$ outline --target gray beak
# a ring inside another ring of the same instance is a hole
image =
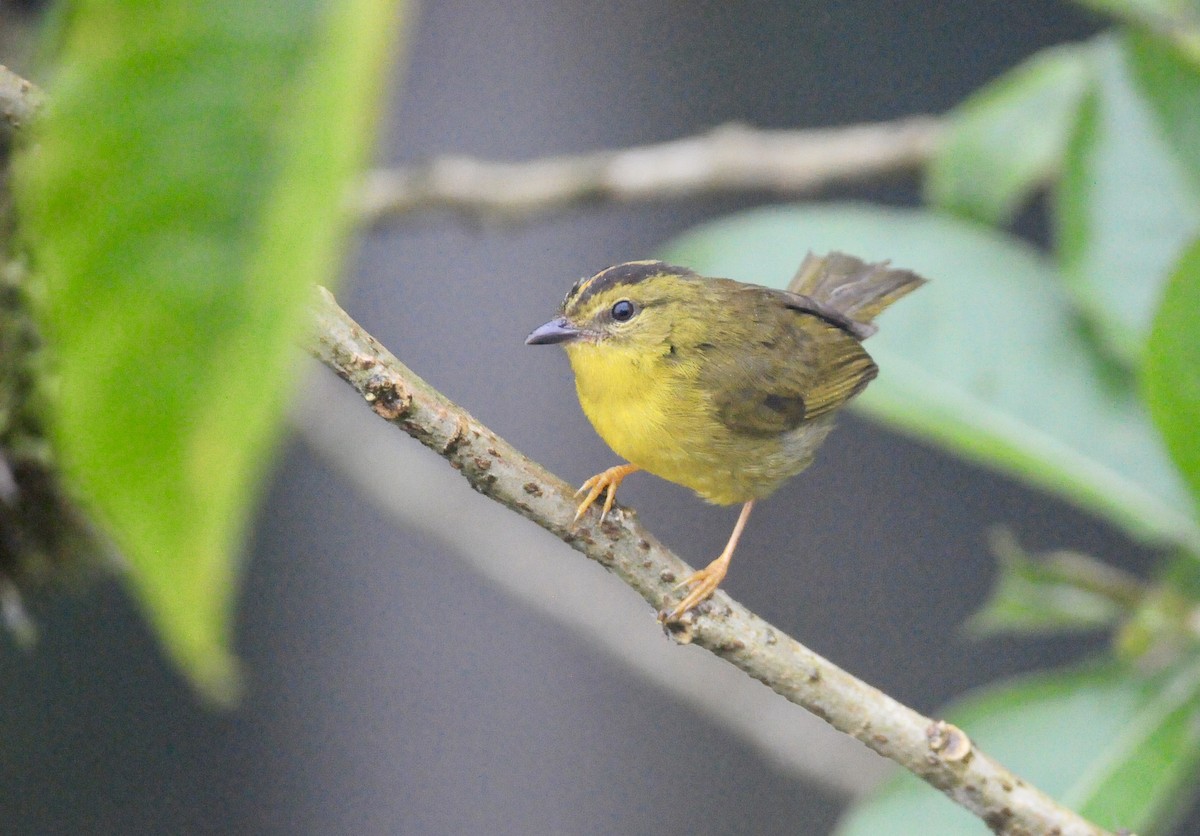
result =
[[[568,342],[578,337],[581,332],[561,316],[540,326],[530,333],[525,342],[529,345],[554,344]]]

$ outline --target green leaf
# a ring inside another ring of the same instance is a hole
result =
[[[295,366],[294,340],[303,323],[308,286],[335,273],[347,225],[341,202],[368,148],[389,45],[399,26],[394,0],[351,0],[343,3],[216,0],[208,3],[79,2],[62,22],[61,47],[46,114],[20,163],[18,190],[28,245],[49,290],[43,315],[61,378],[54,431],[60,455],[79,492],[129,560],[129,578],[170,652],[210,695],[227,697],[234,678],[228,636],[236,556],[279,425]]]
[[[926,199],[940,208],[991,224],[1007,222],[1031,192],[1057,176],[1091,72],[1087,47],[1062,46],[1040,52],[971,96],[951,113],[948,131],[929,167],[925,185]]]
[[[1122,665],[1111,664],[1019,678],[967,697],[945,710],[947,718],[964,730],[981,748],[1023,778],[1105,829],[1128,828],[1144,836],[1164,833],[1187,808],[1195,794],[1200,761],[1200,667],[1193,662],[1188,669],[1154,678],[1141,678]],[[984,824],[909,774],[899,774],[841,820],[837,836],[945,836],[988,832]]]
[[[1125,45],[1129,66],[1139,93],[1153,110],[1156,122],[1174,158],[1179,161],[1189,177],[1192,192],[1200,195],[1200,62],[1160,39],[1135,31],[1127,35]]]
[[[1157,37],[1170,42],[1178,49],[1194,57],[1200,57],[1200,5],[1194,0],[1076,0],[1079,4],[1110,15],[1138,27],[1155,33]]]
[[[1134,22],[1156,19],[1162,21],[1174,20],[1180,25],[1196,20],[1198,10],[1194,0],[1080,0],[1080,4]]]
[[[1150,106],[1133,82],[1127,41],[1106,37],[1094,42],[1096,86],[1086,98],[1069,149],[1055,209],[1060,265],[1080,309],[1095,324],[1102,339],[1115,356],[1136,367],[1163,284],[1178,254],[1200,229],[1200,191],[1194,188],[1186,165],[1173,151]]]
[[[1200,238],[1198,238],[1180,261],[1167,285],[1148,343],[1144,377],[1146,397],[1153,418],[1177,466],[1191,488],[1193,496],[1200,508]]]
[[[1124,526],[1131,534],[1154,541],[1200,547],[1200,530],[1190,498],[1170,463],[1132,385],[1106,375],[1076,323],[1054,269],[1038,253],[1009,236],[927,212],[840,205],[778,207],[744,213],[702,226],[667,245],[667,257],[707,273],[783,288],[807,251],[842,250],[872,260],[890,259],[931,279],[930,284],[885,312],[879,333],[866,344],[882,370],[857,405],[893,425],[1063,496]]]
[[[1035,560],[1023,551],[1010,532],[993,532],[992,547],[998,561],[997,576],[988,599],[966,624],[967,630],[977,636],[1010,633],[1032,634],[1095,630],[1110,627],[1134,610],[1141,593],[1133,579],[1125,577],[1116,570],[1081,554],[1058,552]]]

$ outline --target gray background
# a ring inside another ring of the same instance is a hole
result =
[[[736,734],[627,669],[580,633],[507,595],[415,528],[395,526],[297,440],[285,444],[248,552],[236,634],[249,677],[245,704],[226,715],[205,711],[163,661],[131,603],[115,584],[37,603],[46,638],[32,655],[0,645],[0,830],[12,833],[649,833],[827,833],[843,797],[817,782],[797,779]],[[651,2],[484,4],[431,1],[422,11],[411,41],[405,83],[395,87],[379,158],[388,164],[451,152],[511,160],[671,139],[732,120],[768,127],[817,126],[939,112],[1041,46],[1085,36],[1099,23],[1072,6],[1029,1],[960,4]],[[924,712],[998,675],[1061,663],[1103,646],[1103,639],[968,641],[955,631],[986,595],[992,573],[984,529],[1009,522],[1030,548],[1071,546],[1126,566],[1145,567],[1149,558],[1104,525],[1058,503],[851,416],[845,418],[813,468],[760,506],[724,587],[735,597],[848,669]],[[573,482],[617,462],[579,413],[561,351],[523,347],[524,334],[550,316],[570,281],[615,262],[651,256],[662,241],[699,220],[758,202],[749,198],[646,208],[573,208],[526,226],[492,227],[436,215],[368,234],[352,263],[340,301],[409,365],[521,449]],[[707,506],[682,489],[642,475],[626,482],[621,496],[665,542],[697,565],[723,545],[737,511]],[[915,203],[915,185],[898,182],[837,196]],[[598,568],[585,577],[600,595],[630,595]],[[646,608],[640,620],[613,629],[657,631]],[[1043,234],[1036,209],[1021,221],[1030,236]]]

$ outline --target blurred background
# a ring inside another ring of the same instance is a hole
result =
[[[116,582],[35,603],[43,640],[27,654],[0,637],[0,829],[7,833],[648,833],[828,833],[845,805],[886,775],[886,763],[856,744],[833,737],[793,705],[776,706],[764,689],[694,648],[672,646],[635,594],[559,542],[470,492],[438,458],[377,420],[331,374],[313,365],[294,418],[246,555],[237,631],[248,687],[240,708],[223,714],[204,708],[163,658],[134,605]],[[1037,2],[574,3],[475,4],[445,0],[423,4],[388,104],[377,161],[388,166],[450,153],[513,160],[670,140],[733,121],[764,127],[828,126],[945,111],[987,81],[1043,46],[1087,37],[1102,23],[1073,5]],[[968,640],[959,627],[987,595],[994,569],[986,529],[1007,523],[1030,550],[1070,546],[1137,572],[1150,558],[1113,529],[1053,500],[848,414],[809,470],[760,506],[723,588],[753,610],[860,677],[926,714],[962,692],[1007,674],[1061,664],[1099,648],[1104,638]],[[367,231],[348,269],[339,302],[415,371],[526,453],[573,483],[617,462],[580,414],[563,352],[523,346],[524,335],[551,316],[571,281],[616,262],[654,256],[665,240],[706,218],[763,202],[751,196],[653,206],[575,208],[526,223],[485,224],[442,213],[409,218]],[[620,496],[666,544],[697,566],[720,550],[736,515],[648,475],[626,481]],[[0,62],[32,74],[24,33],[36,6],[12,3],[0,18]],[[827,196],[915,205],[918,184],[899,180]],[[1019,225],[1035,241],[1047,234],[1036,206]]]

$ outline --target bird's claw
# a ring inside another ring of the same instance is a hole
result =
[[[664,623],[678,622],[690,610],[696,607],[713,595],[727,574],[730,553],[723,554],[704,568],[695,572],[672,588],[672,592],[690,586],[690,591],[669,613],[665,611],[660,613],[659,620]]]
[[[700,604],[713,595],[724,576],[724,572],[709,571],[710,566],[695,573],[673,587],[673,591],[686,587],[691,587],[687,595],[668,613],[664,612],[660,620],[664,622],[675,622],[680,620],[687,612]]]
[[[576,497],[586,492],[586,496],[578,505],[572,524],[577,523],[603,492],[605,496],[601,511],[600,522],[603,523],[614,504],[616,491],[622,480],[630,473],[638,469],[631,465],[620,465],[608,469],[587,479],[575,494]]]

